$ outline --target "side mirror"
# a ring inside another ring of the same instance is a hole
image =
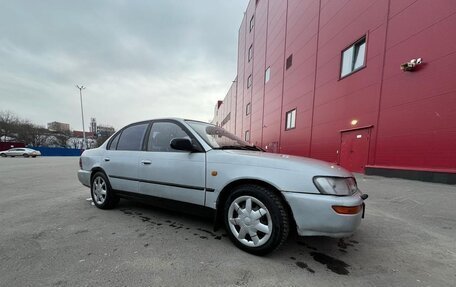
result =
[[[170,145],[173,149],[191,152],[196,152],[201,150],[198,149],[194,147],[196,146],[193,145],[191,140],[187,138],[174,138],[173,140],[172,138]]]

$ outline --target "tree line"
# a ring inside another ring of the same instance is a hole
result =
[[[58,147],[81,148],[82,144],[81,140],[73,139],[70,131],[51,131],[42,126],[37,125],[26,119],[21,118],[11,111],[0,111],[0,142],[21,142],[28,146],[33,146],[37,147],[41,146],[52,147]],[[101,145],[105,139],[97,139],[97,141],[89,141],[89,147],[95,147]]]

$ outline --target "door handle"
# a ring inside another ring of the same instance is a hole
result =
[[[104,161],[109,162],[110,160],[110,158],[104,158]]]
[[[143,160],[142,159],[141,164],[146,165],[150,165],[151,163],[151,161],[147,160]]]

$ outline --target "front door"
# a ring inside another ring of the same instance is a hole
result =
[[[340,165],[348,170],[353,172],[364,173],[364,169],[368,162],[369,145],[370,135],[371,128],[363,129],[343,132],[341,134],[340,162]]]
[[[200,205],[204,205],[205,197],[205,152],[189,152],[176,150],[170,147],[170,143],[173,138],[182,138],[186,137],[190,138],[189,134],[177,123],[172,121],[155,121],[152,126],[147,142],[146,151],[141,152],[139,158],[139,176],[140,180],[139,187],[140,193],[152,196],[181,201]]]

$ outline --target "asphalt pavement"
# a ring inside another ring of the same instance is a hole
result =
[[[118,208],[106,211],[95,208],[89,199],[89,190],[77,181],[78,158],[43,157],[39,158],[0,158],[0,286],[456,286],[456,186],[361,175],[357,175],[359,187],[368,194],[366,216],[357,232],[351,238],[335,239],[320,237],[298,238],[294,233],[278,251],[264,257],[253,256],[237,249],[229,240],[224,229],[213,232],[211,220],[172,211],[164,210],[137,202],[122,200]]]

